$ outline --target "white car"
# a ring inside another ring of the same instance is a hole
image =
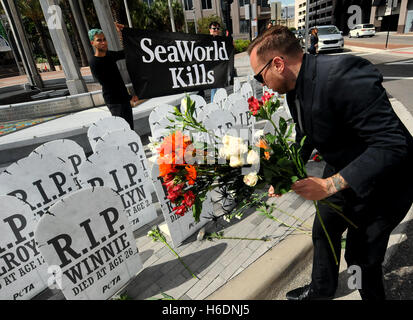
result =
[[[332,50],[336,50],[343,51],[344,47],[344,39],[340,30],[336,26],[332,25],[324,25],[322,26],[315,26],[318,30],[318,52],[320,52]],[[309,30],[311,31],[314,27]]]
[[[361,37],[367,36],[371,37],[375,35],[375,28],[373,24],[357,24],[359,25],[355,25],[355,27],[349,31],[349,38],[354,37],[358,38]]]

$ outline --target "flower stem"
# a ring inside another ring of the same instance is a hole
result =
[[[178,255],[174,249],[170,247],[170,246],[166,241],[162,241],[175,255],[182,264],[192,276],[193,278],[198,279],[199,279],[187,266],[183,261],[179,255]]]

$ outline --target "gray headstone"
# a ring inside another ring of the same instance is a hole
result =
[[[102,152],[103,149],[121,146],[130,148],[132,152],[136,155],[137,161],[141,164],[142,168],[145,172],[145,177],[149,177],[149,168],[143,145],[140,137],[135,131],[129,129],[125,129],[106,133],[97,143],[95,147],[95,152]]]
[[[78,179],[81,184],[94,187],[99,186],[103,186],[111,188],[120,195],[125,213],[129,220],[133,231],[154,220],[157,216],[155,208],[152,204],[151,190],[153,190],[152,183],[147,170],[145,171],[140,160],[130,148],[122,146],[123,147],[109,147],[102,150],[91,155],[88,159],[79,169]]]
[[[120,117],[111,116],[104,118],[100,119],[91,125],[88,130],[87,135],[90,144],[93,151],[95,151],[95,147],[97,143],[106,133],[114,131],[126,129],[131,130],[129,124],[124,119]]]
[[[151,131],[152,138],[158,141],[169,134],[170,129],[166,129],[167,126],[172,126],[173,124],[167,118],[174,118],[171,112],[174,112],[174,107],[170,105],[163,104],[154,108],[151,112],[149,116],[149,123]]]
[[[61,161],[66,163],[73,178],[75,178],[78,173],[78,167],[86,160],[86,156],[84,151],[82,147],[73,140],[65,139],[53,140],[55,141],[48,142],[36,148],[32,153],[38,154],[41,158],[50,157],[55,157],[61,159]]]
[[[34,218],[30,207],[22,201],[15,197],[9,196],[0,196],[0,300],[29,300],[47,288],[47,266],[35,243],[34,232],[38,221]]]
[[[228,110],[229,111],[233,114],[236,120],[236,124],[243,126],[250,127],[254,126],[255,122],[255,118],[250,112],[247,100],[241,98],[236,99],[231,105]]]
[[[82,299],[97,300],[107,299],[111,297],[131,280],[143,266],[137,249],[135,240],[127,218],[123,213],[123,206],[120,197],[112,189],[100,187],[96,188],[85,188],[69,195],[50,208],[50,213],[43,216],[39,222],[35,231],[35,237],[40,251],[48,265],[56,270],[56,281],[67,300],[78,300]]]
[[[208,219],[213,215],[213,205],[210,196],[204,201],[200,220],[197,224],[194,219],[192,210],[190,210],[183,216],[176,215],[172,210],[174,208],[174,204],[167,199],[167,189],[162,185],[163,181],[161,177],[159,177],[159,168],[158,164],[154,164],[152,168],[152,178],[156,193],[159,200],[164,217],[169,230],[173,245],[176,247],[180,245],[183,241],[192,235],[209,221]]]
[[[219,112],[215,112],[213,111],[207,115],[207,118],[205,119],[203,123],[204,125],[207,130],[215,132],[215,136],[216,135],[220,137],[223,137],[229,129],[231,129],[236,123],[235,124],[235,119],[231,112],[230,112],[226,110],[220,110]]]
[[[64,161],[56,157],[52,156],[41,157],[37,154],[33,154],[14,163],[8,167],[0,175],[0,195],[12,195],[28,203],[32,210],[35,219],[39,216],[43,215],[51,205],[64,196],[71,192],[78,190],[80,188],[71,177],[70,168]]]

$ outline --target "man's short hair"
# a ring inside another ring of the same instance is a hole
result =
[[[216,27],[220,27],[220,23],[216,21],[212,21],[209,25],[209,29],[211,29],[214,25]]]
[[[295,36],[293,32],[289,30],[286,26],[276,25],[266,30],[249,45],[248,50],[248,54],[250,55],[253,49],[257,46],[257,56],[261,59],[265,61],[270,58],[269,55],[276,51],[283,55],[288,56],[294,57],[303,52],[299,40]]]
[[[95,28],[96,29],[92,29],[88,31],[88,35],[91,42],[92,41],[94,40],[94,36],[98,34],[103,34],[103,31],[101,29]]]

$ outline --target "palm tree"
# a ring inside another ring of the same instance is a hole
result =
[[[43,12],[41,8],[39,0],[18,0],[17,4],[21,14],[26,17],[30,19],[34,24],[36,31],[40,38],[40,44],[48,62],[51,70],[55,72],[55,66],[52,59],[52,53],[50,48],[48,44],[48,38],[45,31],[43,26],[44,18]]]

